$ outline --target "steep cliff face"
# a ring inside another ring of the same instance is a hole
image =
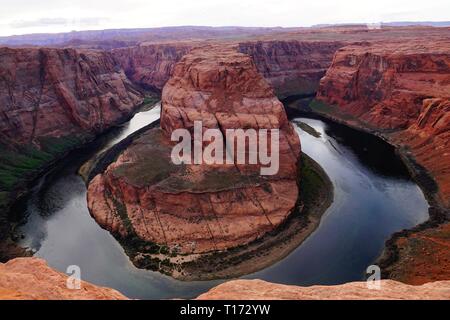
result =
[[[163,89],[161,129],[151,129],[133,142],[104,173],[95,177],[88,187],[88,205],[93,216],[102,226],[122,238],[136,238],[147,243],[146,247],[133,257],[135,264],[146,267],[156,258],[150,243],[159,244],[157,251],[161,259],[161,251],[175,255],[179,253],[200,254],[236,247],[261,237],[281,224],[288,216],[295,205],[298,195],[296,176],[300,146],[298,137],[286,117],[282,104],[278,101],[269,85],[259,73],[249,56],[236,52],[236,48],[211,46],[192,51],[177,64],[172,77]],[[236,129],[280,129],[280,171],[274,176],[260,176],[261,165],[192,164],[174,165],[169,155],[174,144],[170,139],[171,133],[178,128],[193,129],[195,120],[202,121],[203,128]],[[177,260],[180,266],[183,261]]]
[[[331,42],[305,42],[292,40],[290,41],[268,41],[246,42],[239,44],[239,51],[252,57],[259,71],[269,82],[275,90],[278,97],[283,98],[292,95],[306,95],[315,93],[318,89],[320,80],[325,74],[332,61],[334,55],[337,50],[345,44],[337,41]]]
[[[450,206],[450,121],[450,43],[446,41],[422,42],[410,42],[400,43],[388,43],[346,47],[338,51],[331,67],[321,82],[318,98],[332,106],[322,107],[321,111],[350,124],[380,133],[389,141],[402,149],[404,155],[420,166],[415,165],[420,172],[424,168],[436,182],[437,186],[427,179],[420,181],[426,188],[434,205],[444,207],[439,209],[433,208],[431,222],[415,231],[409,231],[394,238],[383,258],[392,261],[384,271],[390,278],[412,284],[421,284],[432,281],[449,279],[449,224],[445,222],[445,213]]]
[[[170,78],[174,65],[187,53],[192,49],[193,43],[183,43],[173,42],[175,43],[157,44],[148,44],[144,43],[137,46],[112,50],[114,57],[118,60],[128,76],[134,83],[138,84],[147,89],[161,91],[164,85]]]
[[[318,98],[326,103],[338,106],[337,110],[351,116],[346,120],[384,133],[392,143],[406,147],[418,163],[427,169],[438,183],[440,198],[445,205],[450,206],[450,153],[446,152],[450,143],[450,118],[448,114],[450,97],[450,43],[442,41],[432,43],[422,42],[388,43],[346,47],[338,51],[330,68],[321,82]]]
[[[24,178],[38,171],[60,154],[77,145],[96,134],[126,119],[143,100],[143,96],[135,89],[111,54],[94,51],[78,51],[71,49],[36,49],[28,48],[20,49],[0,48],[0,144],[2,152],[0,156],[0,207],[14,197],[9,194]]]
[[[322,42],[297,41],[293,40],[287,41],[253,41],[238,43],[238,51],[251,56],[258,70],[274,88],[278,97],[282,98],[292,95],[311,94],[316,92],[321,79],[330,65],[334,54],[344,43],[336,41]],[[115,49],[111,52],[120,62],[129,78],[134,82],[146,88],[160,91],[169,79],[175,65],[179,60],[193,48],[201,44],[197,42],[174,42],[158,44],[144,43],[135,47]]]
[[[420,286],[410,286],[399,282],[388,280],[382,280],[380,283],[380,290],[368,289],[366,282],[357,282],[340,285],[330,286],[320,286],[304,287],[276,284],[258,280],[234,280],[220,285],[201,295],[196,299],[201,300],[305,300],[334,300],[336,299],[345,300],[445,300],[450,299],[450,281],[444,281],[432,283]]]
[[[44,260],[36,258],[18,258],[3,264],[0,263],[0,300],[124,300],[128,299],[117,291],[112,289],[99,287],[83,281],[80,284],[80,289],[69,289],[67,286],[68,276],[51,269]]]

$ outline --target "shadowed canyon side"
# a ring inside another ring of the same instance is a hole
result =
[[[170,77],[175,64],[186,54],[191,50],[195,43],[173,42],[175,43],[163,43],[159,44],[143,43],[137,46],[112,50],[112,54],[119,62],[130,80],[144,88],[160,92]]]
[[[250,57],[237,52],[235,47],[210,46],[193,50],[176,65],[172,77],[163,89],[161,119],[161,129],[152,129],[142,134],[104,172],[93,179],[88,187],[88,205],[92,215],[100,225],[128,243],[134,243],[134,250],[128,250],[134,263],[140,267],[155,268],[171,273],[175,277],[183,277],[182,264],[196,259],[201,254],[207,254],[247,244],[279,226],[289,215],[297,202],[298,190],[296,178],[300,147],[298,136],[287,119],[283,106],[275,96],[270,86],[258,72]],[[213,128],[220,129],[225,136],[225,129],[280,129],[280,171],[274,176],[260,176],[261,164],[249,165],[222,164],[206,165],[174,165],[170,157],[171,150],[174,145],[170,140],[171,133],[179,127],[193,131],[194,121],[202,121],[203,129]]]
[[[26,48],[20,49],[0,48],[0,144],[2,152],[0,156],[0,208],[7,208],[20,194],[25,188],[26,180],[34,177],[53,161],[68,151],[95,137],[95,135],[129,118],[135,109],[143,100],[142,94],[132,85],[111,55],[103,52],[89,51],[77,51],[73,49],[38,49]],[[1,228],[7,228],[7,223],[1,213]],[[5,238],[9,233],[5,230],[1,234]]]
[[[345,44],[337,41],[329,42],[313,41],[309,42],[303,41],[280,41],[263,41],[239,43],[239,51],[243,53],[248,54],[252,57],[259,71],[269,82],[275,90],[276,94],[280,99],[295,95],[314,95],[318,89],[320,80],[325,74],[332,61],[334,55],[337,50]]]
[[[391,244],[395,253],[388,250],[388,260],[395,259],[396,263],[384,271],[391,277],[410,283],[419,284],[435,280],[449,279],[450,245],[448,223],[434,230],[428,229],[433,228],[447,220],[450,201],[450,128],[450,42],[443,40],[430,42],[416,41],[348,46],[341,49],[337,52],[332,65],[321,82],[318,99],[326,104],[316,104],[316,110],[350,125],[379,133],[398,148],[411,167],[428,195],[432,205],[430,222],[411,231],[402,232],[395,236]],[[428,172],[436,183],[426,176]],[[439,266],[439,273],[434,269]]]
[[[114,289],[99,287],[84,281],[79,282],[79,289],[75,289],[78,284],[69,279],[67,275],[56,271],[49,267],[44,260],[36,258],[17,258],[4,264],[0,263],[0,300],[127,300],[127,298]],[[67,283],[73,285],[72,289],[68,288]]]

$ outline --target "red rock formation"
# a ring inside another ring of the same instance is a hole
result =
[[[300,152],[298,137],[286,117],[282,104],[278,101],[269,85],[259,73],[249,56],[236,52],[235,48],[223,47],[207,47],[194,50],[183,58],[175,67],[173,76],[163,89],[161,128],[147,132],[133,142],[104,173],[95,177],[88,187],[88,205],[92,214],[101,226],[121,236],[134,236],[149,243],[155,243],[166,246],[173,253],[203,253],[230,248],[248,243],[280,225],[288,216],[295,205],[298,195],[296,180],[297,162]],[[273,176],[259,176],[259,165],[192,165],[176,166],[171,162],[170,153],[173,143],[169,141],[171,132],[177,128],[192,128],[194,120],[202,120],[204,128],[269,128],[280,128],[280,172]],[[136,257],[142,259],[146,254]]]
[[[174,66],[184,55],[190,51],[194,43],[181,43],[175,42],[173,43],[149,44],[144,43],[133,47],[116,49],[111,52],[120,63],[129,78],[135,83],[140,85],[145,88],[158,91],[161,91],[165,83],[169,80]]]
[[[332,65],[321,82],[318,98],[330,104],[335,105],[342,111],[354,118],[345,121],[361,126],[365,126],[384,133],[391,142],[407,148],[418,163],[427,169],[439,184],[439,196],[445,205],[450,206],[450,153],[446,151],[450,145],[450,118],[448,114],[450,97],[450,42],[417,42],[411,41],[403,43],[387,43],[345,47],[337,52]]]
[[[423,184],[434,202],[450,208],[450,134],[450,41],[422,41],[418,42],[388,43],[346,47],[338,51],[331,67],[321,82],[318,98],[337,107],[328,109],[326,113],[358,127],[367,128],[380,133],[390,142],[402,148],[404,154],[415,161],[431,175],[437,183],[437,191],[431,183]],[[391,250],[396,252],[396,260],[383,270],[390,278],[412,284],[421,284],[431,281],[448,279],[450,238],[448,237],[450,224],[446,223],[434,229],[427,228],[394,239]]]
[[[388,273],[390,278],[406,283],[414,285],[420,285],[430,282],[450,279],[450,223],[445,223],[435,228],[422,230],[411,234],[406,237],[403,236],[396,239],[395,244],[398,250],[398,259],[394,264],[390,266],[384,271]]]
[[[99,287],[82,280],[80,289],[68,289],[67,284],[68,276],[52,269],[48,266],[44,260],[36,258],[17,258],[4,264],[0,264],[0,300],[126,300],[127,298],[117,291],[112,289]]]
[[[269,41],[245,42],[239,44],[239,51],[243,53],[248,54],[252,57],[259,71],[269,82],[275,90],[278,97],[283,98],[292,95],[302,95],[312,94],[316,92],[319,86],[319,81],[325,74],[332,61],[333,56],[338,49],[343,46],[342,42],[335,41],[331,42],[295,41],[280,41]]]
[[[0,48],[0,143],[34,144],[39,145],[39,139],[46,137],[61,137],[73,134],[81,134],[100,132],[126,118],[143,99],[142,95],[137,91],[133,87],[110,54],[96,51],[78,51],[71,49],[18,49]]]
[[[0,159],[0,240],[8,236],[8,222],[4,221],[5,213],[10,205],[26,187],[25,182],[36,176],[57,157],[91,139],[97,134],[127,119],[143,100],[142,94],[133,86],[112,56],[107,53],[96,51],[77,51],[73,49],[26,48],[20,49],[0,48],[0,146],[1,152]],[[0,259],[10,256],[0,248]]]
[[[382,280],[380,290],[367,289],[367,282],[356,282],[333,286],[318,286],[304,287],[276,284],[258,280],[234,280],[220,285],[201,295],[196,299],[201,300],[337,300],[434,300],[446,300],[450,299],[450,281],[443,281],[417,286],[406,285],[392,280]]]

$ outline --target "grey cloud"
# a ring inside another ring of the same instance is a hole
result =
[[[75,19],[57,18],[42,18],[35,20],[24,21],[24,20],[19,21],[15,21],[9,24],[10,27],[18,29],[23,28],[45,27],[48,26],[66,26],[71,25],[82,26],[94,26],[98,25],[103,22],[108,20],[107,18],[99,17],[90,17],[86,18]]]

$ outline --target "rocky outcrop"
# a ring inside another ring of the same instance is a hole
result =
[[[382,280],[380,283],[380,290],[368,289],[366,282],[357,282],[340,285],[330,286],[318,286],[304,287],[276,284],[267,282],[260,280],[236,280],[222,284],[199,296],[197,300],[337,300],[446,300],[450,299],[450,281],[443,281],[417,286],[406,285],[402,283],[390,280]]]
[[[148,131],[135,140],[104,172],[93,179],[88,188],[88,205],[93,216],[101,225],[123,239],[136,238],[146,243],[138,253],[134,252],[134,262],[142,267],[154,263],[155,254],[170,253],[170,264],[181,264],[181,260],[172,258],[180,253],[193,255],[204,254],[244,245],[259,238],[283,223],[295,206],[298,195],[296,176],[300,146],[298,137],[287,118],[282,105],[275,96],[270,86],[258,72],[250,57],[237,52],[234,47],[208,46],[191,52],[182,58],[175,68],[172,77],[163,89],[161,121],[161,128]],[[175,165],[169,156],[174,143],[170,141],[171,133],[178,128],[184,128],[192,131],[196,120],[202,121],[203,129],[210,128],[220,129],[224,133],[226,129],[280,129],[280,169],[276,175],[268,176],[260,175],[261,164],[248,165],[224,164],[195,164]]]
[[[36,49],[28,48],[20,49],[0,48],[0,147],[2,151],[0,155],[0,211],[6,211],[5,207],[18,196],[20,190],[25,188],[24,181],[33,177],[56,158],[71,149],[78,146],[95,135],[127,119],[143,100],[143,96],[135,89],[113,57],[108,53],[93,51],[78,51],[71,49]],[[0,239],[9,233],[1,229],[8,225],[3,219],[4,214],[0,214]]]
[[[143,43],[137,46],[112,50],[112,53],[119,62],[129,78],[135,83],[147,89],[160,92],[170,77],[173,70],[174,66],[185,54],[189,52],[195,43],[189,43],[175,42],[173,43],[167,43],[157,44]]]
[[[142,95],[136,91],[111,55],[107,53],[94,51],[78,51],[71,49],[18,49],[0,48],[0,55],[1,62],[0,69],[0,138],[3,143],[39,144],[38,140],[44,137],[60,137],[72,134],[100,132],[126,118],[143,99]]]
[[[278,97],[283,98],[293,95],[305,95],[314,94],[318,89],[320,80],[325,74],[332,61],[334,55],[337,50],[344,45],[342,42],[334,41],[327,42],[313,41],[299,41],[292,40],[288,41],[264,41],[244,42],[239,44],[239,51],[246,54],[250,55],[254,61],[259,71],[269,82],[275,90]]]
[[[448,113],[450,100],[450,42],[417,42],[412,41],[403,43],[386,43],[345,47],[337,52],[332,65],[321,82],[318,98],[326,103],[338,106],[337,110],[347,115],[346,122],[380,132],[386,136],[389,141],[406,149],[419,165],[423,166],[435,179],[439,187],[438,194],[441,200],[446,206],[450,206],[450,153],[446,152],[450,143],[450,117]]]
[[[400,149],[402,155],[413,170],[416,178],[426,192],[431,205],[430,221],[410,231],[404,231],[397,234],[388,243],[388,247],[381,260],[384,265],[383,272],[390,278],[412,284],[421,284],[432,281],[449,279],[449,252],[450,243],[448,217],[450,202],[450,124],[450,42],[441,40],[432,42],[423,41],[419,42],[411,41],[346,47],[338,51],[331,67],[321,82],[318,98],[329,106],[320,106],[319,111],[351,125],[378,133]]]
[[[4,264],[0,264],[0,300],[126,300],[127,298],[117,291],[112,289],[99,287],[84,281],[81,281],[79,290],[73,285],[74,290],[67,287],[68,281],[73,284],[67,275],[56,271],[49,267],[44,260],[36,258],[17,258]]]

